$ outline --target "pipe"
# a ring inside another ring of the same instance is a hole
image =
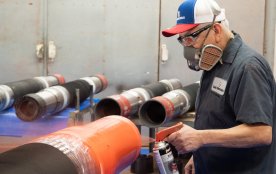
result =
[[[111,115],[120,115],[126,117],[132,116],[136,114],[137,114],[138,111],[141,104],[149,99],[154,97],[159,96],[165,93],[182,87],[182,86],[181,82],[177,79],[172,79],[170,80],[162,80],[158,82],[143,86],[143,87],[131,89],[127,91],[125,91],[119,95],[113,95],[102,99],[96,104],[95,109],[95,115],[100,118]]]
[[[156,128],[161,126],[169,121],[174,117],[180,116],[186,112],[193,110],[195,107],[195,103],[198,87],[199,89],[199,82],[197,82],[190,85],[184,87],[167,93],[162,96],[151,99],[142,104],[139,110],[139,117],[142,123],[146,126],[150,128]]]
[[[58,74],[52,74],[54,75],[43,77],[37,77],[30,79],[23,80],[2,85],[0,85],[0,111],[12,107],[17,100],[21,97],[29,93],[34,93],[46,88],[60,84],[66,83],[64,77]]]
[[[108,174],[119,173],[121,172],[135,161],[139,155],[141,148],[141,137],[139,132],[135,125],[129,120],[120,116],[112,116],[103,118],[83,126],[73,127],[67,128],[37,139],[28,144],[23,145],[9,151],[0,154],[0,168],[1,174],[13,174],[17,173],[40,174],[48,174],[52,173],[65,174]]]
[[[63,84],[63,85],[51,87],[37,93],[33,94],[28,94],[22,97],[17,101],[15,105],[15,109],[17,117],[23,121],[29,122],[34,121],[40,118],[45,115],[55,113],[62,110],[68,106],[74,106],[76,99],[76,94],[75,90],[78,89],[80,90],[80,102],[84,100],[89,97],[90,93],[90,85],[94,86],[93,87],[93,93],[96,94],[102,91],[106,88],[107,84],[106,78],[101,75],[94,75],[96,76],[82,78],[78,80]]]
[[[276,13],[276,1],[274,0],[266,0],[265,3],[265,15],[264,34],[264,47],[263,52],[264,56],[268,62],[272,70],[274,70],[273,66],[275,65],[274,58],[274,54],[275,34]]]

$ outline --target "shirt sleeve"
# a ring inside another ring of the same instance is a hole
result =
[[[259,123],[263,123],[268,125],[273,126],[273,96],[272,98],[274,92],[271,86],[271,82],[269,81],[270,77],[265,69],[263,65],[256,65],[256,63],[247,63],[239,74],[240,78],[239,77],[235,85],[239,86],[234,90],[236,91],[231,91],[232,94],[236,93],[234,102],[232,107],[236,116],[236,121],[239,122],[248,124]]]

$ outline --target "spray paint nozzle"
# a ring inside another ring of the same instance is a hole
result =
[[[171,127],[164,129],[163,129],[157,133],[156,134],[156,142],[158,142],[164,140],[164,138],[168,137],[169,135],[179,130],[184,126],[182,122],[180,122],[175,125]]]

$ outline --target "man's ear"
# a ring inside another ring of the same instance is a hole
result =
[[[221,25],[217,23],[213,25],[213,29],[215,34],[215,39],[216,43],[220,42],[220,41],[222,37],[222,30],[223,30]]]

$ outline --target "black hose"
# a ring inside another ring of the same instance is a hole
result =
[[[81,102],[87,98],[89,97],[90,93],[90,87],[89,83],[84,80],[74,80],[76,81],[69,82],[62,85],[59,85],[67,89],[68,93],[70,94],[69,105],[73,107],[75,105],[76,97],[76,89],[79,89],[80,98],[80,102]]]
[[[148,85],[143,86],[142,88],[146,90],[149,94],[151,98],[155,98],[154,97],[163,95],[165,93],[170,91],[169,87],[164,83],[160,82],[155,82],[157,83],[153,83]]]
[[[24,80],[16,82],[9,83],[5,84],[5,85],[10,87],[12,90],[14,94],[14,102],[12,106],[13,106],[16,101],[21,97],[27,94],[31,93],[35,93],[39,91],[44,88],[40,81],[35,79],[26,79],[28,80]]]
[[[55,102],[46,102],[47,98],[47,97],[44,98],[37,94],[32,93],[34,94],[28,94],[22,97],[17,101],[15,105],[15,109],[17,117],[23,121],[29,122],[34,121],[41,118],[41,117],[50,113],[52,114],[56,112],[60,109],[64,109],[65,108],[60,108],[59,102],[56,97],[55,99],[54,97]],[[90,87],[89,83],[84,80],[77,80],[75,81],[69,82],[61,85],[59,85],[63,87],[63,90],[67,90],[68,94],[69,92],[68,104],[63,107],[71,106],[71,107],[75,106],[76,96],[76,89],[79,89],[80,102],[81,102],[90,96]]]

